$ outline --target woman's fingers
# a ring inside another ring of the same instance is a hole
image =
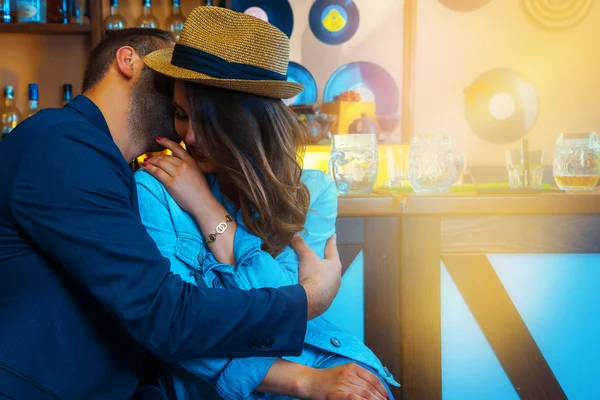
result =
[[[376,390],[383,399],[387,398],[388,394],[386,389],[380,379],[376,375],[365,369],[357,365],[357,371],[356,369],[357,376],[363,380],[367,385],[370,390]]]
[[[156,141],[163,146],[171,151],[173,155],[182,160],[188,160],[192,159],[191,155],[178,143],[174,142],[167,138],[163,138],[157,135]]]
[[[144,161],[142,165],[145,170],[149,166],[153,166],[161,169],[165,172],[172,177],[178,176],[178,171],[181,166],[182,161],[175,156],[164,156],[152,157]]]
[[[171,184],[172,177],[162,169],[158,167],[153,165],[148,164],[143,167],[145,171],[149,173],[162,183],[165,187],[167,187]]]

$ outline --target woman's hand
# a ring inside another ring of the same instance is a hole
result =
[[[167,155],[149,158],[144,161],[142,168],[148,172],[162,183],[170,194],[183,209],[194,215],[204,199],[214,199],[209,187],[205,176],[202,171],[198,168],[194,159],[181,145],[166,138],[157,137],[157,142],[171,151],[173,155]]]
[[[257,388],[258,391],[302,399],[331,400],[357,400],[361,399],[370,400],[383,400],[388,398],[387,391],[378,377],[355,363],[350,363],[325,369],[318,369],[281,359],[277,359],[273,364]]]
[[[381,400],[389,398],[387,392],[380,380],[376,375],[354,363],[350,363],[325,369],[314,369],[306,370],[308,377],[304,380],[307,385],[302,391],[304,395],[300,398],[309,399],[331,400],[336,399],[352,399]]]

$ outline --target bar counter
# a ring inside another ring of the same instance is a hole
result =
[[[600,190],[591,192],[508,195],[502,194],[477,194],[419,195],[400,193],[381,193],[365,197],[339,197],[338,242],[342,263],[346,269],[361,252],[364,258],[364,340],[402,385],[402,400],[453,399],[555,399],[600,398],[600,390],[591,383],[600,372],[600,346],[596,339],[600,333],[600,309],[597,305],[600,291],[600,273],[596,271],[600,261]]]

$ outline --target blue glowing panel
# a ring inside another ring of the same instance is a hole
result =
[[[494,255],[488,257],[528,328],[569,399],[578,400],[600,399],[600,386],[595,382],[600,373],[600,255]]]
[[[507,376],[488,343],[446,269],[442,264],[441,281],[442,337],[442,400],[519,400],[518,396]]]
[[[324,317],[337,326],[351,333],[364,342],[364,257],[362,249],[355,259],[343,275],[341,287],[334,301],[330,307],[323,315]]]
[[[600,399],[600,388],[594,381],[600,374],[600,310],[598,306],[600,293],[600,255],[489,255],[489,259],[512,300],[553,372],[570,400]],[[471,313],[446,270],[442,267],[442,362],[443,400],[497,399],[508,400],[518,398],[516,393]]]

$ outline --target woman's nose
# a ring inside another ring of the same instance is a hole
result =
[[[195,136],[192,128],[191,123],[189,125],[184,139],[187,144],[193,145],[196,143]]]

